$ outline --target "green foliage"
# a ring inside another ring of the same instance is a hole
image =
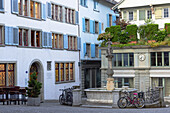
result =
[[[144,39],[146,36],[146,25],[142,25],[138,28],[138,32],[140,36],[140,39]]]
[[[28,88],[26,88],[28,96],[29,97],[38,97],[40,95],[40,91],[42,87],[42,83],[38,82],[37,79],[36,73],[35,72],[30,76],[30,80],[28,82]]]
[[[159,31],[155,34],[154,39],[155,40],[158,42],[159,40],[159,42],[164,40],[167,35],[167,32],[164,30],[160,31]]]
[[[150,19],[145,20],[145,23],[148,24],[154,24],[153,20],[149,18]]]
[[[170,23],[165,23],[165,28],[167,32],[167,34],[170,34]]]
[[[119,36],[118,41],[123,44],[125,44],[129,42],[129,40],[128,33],[126,31],[122,31],[120,35]]]
[[[148,24],[146,27],[146,36],[148,40],[153,40],[156,33],[157,33],[158,29],[158,24]]]
[[[128,32],[128,36],[130,37],[131,41],[137,41],[137,32],[138,28],[137,25],[127,25],[126,28],[126,32]]]

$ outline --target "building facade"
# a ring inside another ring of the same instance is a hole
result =
[[[80,85],[79,68],[78,62],[80,62],[79,58],[80,42],[78,26],[78,9],[79,5],[77,0],[26,0],[0,0],[0,86],[14,86],[27,87],[29,78],[34,71],[38,77],[38,81],[42,82],[41,99],[44,100],[58,100],[58,98],[61,93],[59,89],[67,88],[76,85]]]
[[[100,72],[101,62],[101,50],[98,49],[98,46],[99,48],[101,42],[97,40],[99,34],[103,33],[105,30],[105,28],[115,25],[116,15],[111,9],[112,6],[116,4],[116,2],[115,1],[105,0],[80,0],[79,11],[80,12],[79,15],[80,33],[81,41],[81,51],[80,55],[81,61],[81,68],[82,90],[89,88],[93,88],[100,87],[101,85],[101,76]]]

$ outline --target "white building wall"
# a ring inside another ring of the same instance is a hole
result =
[[[79,85],[79,69],[78,65],[79,59],[79,51],[56,50],[40,48],[17,47],[14,46],[6,46],[4,47],[0,47],[0,61],[1,63],[12,62],[16,62],[17,68],[17,74],[16,72],[17,80],[17,85],[22,87],[26,87],[28,85],[27,82],[29,78],[29,73],[26,73],[27,70],[29,72],[31,64],[34,60],[38,60],[42,63],[44,72],[44,99],[47,100],[55,99],[58,100],[59,96],[62,93],[58,90],[61,89],[70,87],[74,85]],[[78,25],[67,24],[62,22],[53,21],[53,20],[47,18],[46,21],[40,20],[31,19],[26,17],[17,16],[17,15],[11,13],[11,0],[4,0],[5,2],[5,13],[0,13],[0,24],[4,24],[6,26],[11,26],[15,27],[20,26],[27,27],[35,29],[39,29],[46,32],[57,32],[63,34],[68,34],[76,36],[78,36]],[[55,62],[74,62],[75,78],[75,82],[56,84],[55,83]],[[78,1],[76,0],[37,0],[37,1],[42,3],[51,2],[55,2],[56,4],[60,4],[73,9],[78,10]],[[52,61],[51,66],[52,64],[52,68],[51,71],[47,71],[47,61]]]
[[[94,8],[94,0],[87,0],[87,6],[88,6],[87,8],[83,6],[80,5],[80,11],[79,9],[80,14],[79,19],[80,30],[81,44],[81,59],[84,59],[83,43],[85,43],[98,44],[102,42],[97,40],[98,36],[98,34],[93,34],[85,32],[83,32],[82,27],[83,27],[82,24],[82,18],[88,18],[90,20],[95,20],[99,22],[104,23],[104,29],[102,31],[103,34],[105,32],[105,28],[107,28],[107,14],[110,14],[115,15],[113,11],[110,8],[114,5],[109,3],[104,0],[102,1],[100,0],[98,6],[99,12],[93,10]]]

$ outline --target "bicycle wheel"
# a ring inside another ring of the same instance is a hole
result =
[[[120,97],[117,103],[118,107],[121,108],[126,108],[128,103],[127,99],[125,97],[121,97],[121,99]]]
[[[143,108],[144,107],[144,103],[145,103],[143,98],[136,98],[135,102],[135,106],[138,108]]]
[[[67,101],[68,105],[72,106],[73,101],[72,97],[73,96],[69,94],[67,97]]]
[[[62,106],[64,104],[64,100],[63,95],[60,95],[59,98],[59,102]]]

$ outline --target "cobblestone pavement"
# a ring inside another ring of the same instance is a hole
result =
[[[75,107],[60,105],[57,103],[42,103],[40,107],[34,107],[23,105],[0,105],[0,113],[170,113],[170,108],[148,108],[138,109],[134,108],[130,109],[117,109],[101,108],[89,108],[79,107]]]

